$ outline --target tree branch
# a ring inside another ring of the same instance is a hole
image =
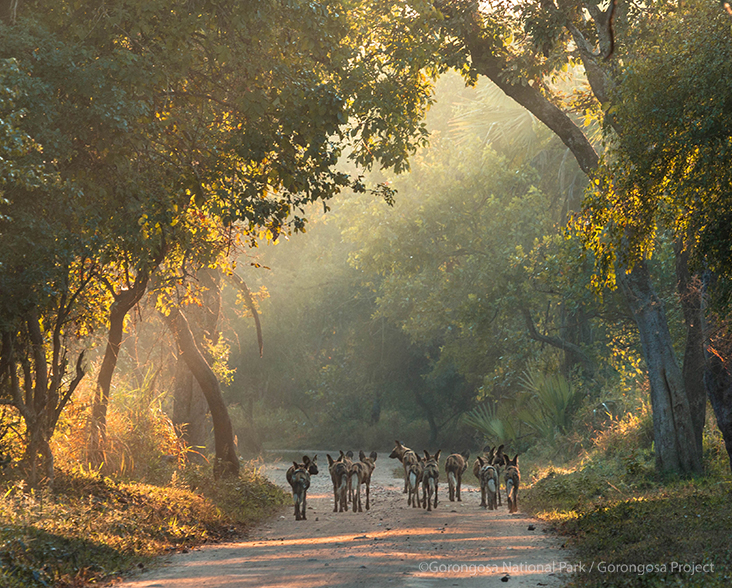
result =
[[[542,334],[538,332],[535,325],[529,309],[524,307],[520,310],[524,316],[529,336],[536,341],[544,343],[573,354],[580,360],[590,374],[594,374],[594,364],[592,360],[580,346],[560,338]]]
[[[60,400],[58,404],[54,409],[53,416],[53,422],[51,428],[53,430],[64,408],[73,395],[75,391],[85,374],[82,365],[85,353],[83,350],[78,357],[76,365],[76,373],[74,378],[70,383],[68,388]]]
[[[258,313],[255,306],[250,290],[242,278],[234,273],[228,274],[228,277],[230,282],[240,290],[248,307],[252,313],[256,328],[260,357],[263,357],[263,335]]]

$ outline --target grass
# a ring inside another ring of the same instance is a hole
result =
[[[732,537],[732,482],[715,483],[704,479],[670,483],[632,496],[623,496],[613,491],[591,498],[588,494],[576,496],[573,508],[536,511],[537,516],[551,522],[556,531],[568,539],[567,544],[576,550],[577,559],[585,564],[585,569],[574,576],[570,585],[574,587],[689,586],[727,587],[732,579],[732,553],[729,548]],[[551,485],[541,484],[529,491],[522,506],[532,511],[542,500],[541,494],[556,486],[556,478]],[[567,482],[572,485],[573,474],[567,474]]]
[[[696,479],[662,479],[656,475],[647,419],[628,415],[597,438],[595,450],[578,463],[564,468],[547,467],[532,476],[521,498],[521,509],[546,521],[565,541],[576,561],[570,564],[582,564],[569,583],[572,588],[608,588],[679,586],[720,588],[732,585],[732,480],[726,455],[720,446],[721,440],[712,426],[705,440],[705,463],[707,475]]]
[[[200,468],[192,466],[174,475],[172,483],[165,487],[132,482],[121,482],[79,469],[58,473],[53,491],[28,492],[21,483],[6,483],[4,494],[0,500],[0,585],[9,588],[53,586],[64,587],[81,587],[106,581],[152,564],[155,557],[167,552],[187,549],[208,542],[216,542],[241,536],[250,525],[267,516],[286,501],[285,493],[261,475],[254,464],[248,464],[237,479],[215,482]]]

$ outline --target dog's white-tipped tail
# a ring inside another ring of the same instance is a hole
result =
[[[429,482],[429,486],[430,492],[434,492],[435,490],[435,478],[431,477],[430,476]]]
[[[414,490],[417,486],[417,477],[416,472],[412,471],[409,475],[409,481],[410,487]]]
[[[455,473],[451,471],[448,475],[451,484],[454,488],[457,484],[457,481]]]
[[[495,481],[494,479],[490,479],[488,482],[488,488],[492,494],[496,492],[496,486]]]

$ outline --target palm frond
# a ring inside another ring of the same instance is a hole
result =
[[[484,405],[478,406],[462,416],[465,424],[474,428],[485,436],[486,440],[494,444],[510,444],[518,439],[520,432],[513,425],[511,421],[502,418],[498,416],[494,405]]]

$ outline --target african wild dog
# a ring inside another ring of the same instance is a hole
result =
[[[424,467],[424,461],[417,455],[417,462],[408,466],[406,474],[408,482],[408,507],[411,503],[412,507],[417,508],[422,506],[419,493],[420,486],[422,482]]]
[[[483,447],[483,452],[482,456],[485,460],[489,458],[489,455],[491,460],[493,459],[493,449],[488,446]],[[477,458],[473,465],[473,474],[477,479],[479,476],[481,466]]]
[[[350,450],[344,453],[341,449],[340,451],[340,458],[346,465],[348,469],[347,494],[347,502],[350,503],[352,499],[352,490],[351,475],[353,464],[353,459],[354,453]]]
[[[347,502],[348,496],[348,491],[349,469],[344,460],[344,457],[341,451],[341,456],[338,460],[334,460],[328,453],[327,456],[334,492],[334,512],[338,512],[340,506],[340,513],[348,510]]]
[[[378,455],[373,450],[368,458],[363,451],[359,451],[359,457],[360,461],[353,463],[350,473],[353,512],[362,512],[360,489],[361,484],[366,485],[366,511],[370,508],[369,502],[370,486],[371,476],[375,468],[375,462]]]
[[[302,459],[302,464],[298,464],[293,461],[294,465],[289,468],[286,473],[286,478],[288,483],[292,486],[292,476],[297,468],[294,466],[299,465],[303,465],[306,469],[310,475],[315,475],[319,473],[317,462],[317,454],[311,459],[305,454]]]
[[[292,487],[295,515],[296,521],[302,520],[306,520],[306,494],[310,484],[310,476],[306,464],[299,464],[293,461],[293,465],[288,471],[288,481]]]
[[[479,473],[479,479],[481,490],[481,506],[493,510],[497,509],[497,492],[499,484],[498,472],[491,459],[485,458],[480,455],[477,459],[481,466]]]
[[[303,456],[303,463],[299,464],[293,461],[293,465],[286,471],[286,479],[292,488],[295,510],[295,516],[296,520],[306,520],[306,494],[310,484],[310,476],[320,473],[317,466],[317,455],[315,455],[312,460],[307,456]]]
[[[424,450],[425,460],[422,482],[423,489],[422,502],[423,507],[430,511],[432,510],[432,498],[434,495],[434,508],[436,508],[438,502],[439,458],[441,451],[440,449],[431,457],[427,450]]]
[[[408,480],[407,471],[410,465],[417,463],[417,455],[414,451],[403,445],[396,439],[396,444],[389,457],[397,459],[402,463],[405,473],[405,481],[403,493],[408,493]]]
[[[477,458],[473,466],[473,474],[480,481],[480,471],[483,465],[488,464],[494,466],[500,482],[500,476],[501,469],[504,465],[507,457],[503,452],[504,445],[500,445],[498,449],[487,446],[483,447],[483,464],[482,466]],[[497,501],[497,505],[501,505],[500,483],[499,483],[496,491]],[[480,506],[486,507],[487,505],[484,500],[482,500]]]
[[[518,458],[519,454],[517,454],[512,460],[507,459],[506,464],[505,478],[506,488],[507,502],[509,513],[515,513],[518,509],[518,495],[520,483],[520,473],[518,467]]]
[[[509,457],[503,453],[504,444],[501,444],[496,451],[493,461],[493,465],[495,466],[499,481],[500,481],[502,469],[505,465]],[[497,505],[501,506],[502,504],[500,486],[499,482],[497,490]]]
[[[461,486],[462,476],[467,468],[467,461],[471,453],[467,450],[462,452],[449,455],[445,463],[445,471],[448,479],[449,493],[449,500],[454,502],[457,496],[457,501],[461,501]]]
[[[488,446],[483,448],[483,455],[478,457],[475,461],[473,467],[473,474],[480,483],[480,473],[482,468],[485,463],[489,463],[492,464],[494,457],[495,453],[495,449]],[[482,492],[482,498],[480,506],[486,507],[485,497]]]

